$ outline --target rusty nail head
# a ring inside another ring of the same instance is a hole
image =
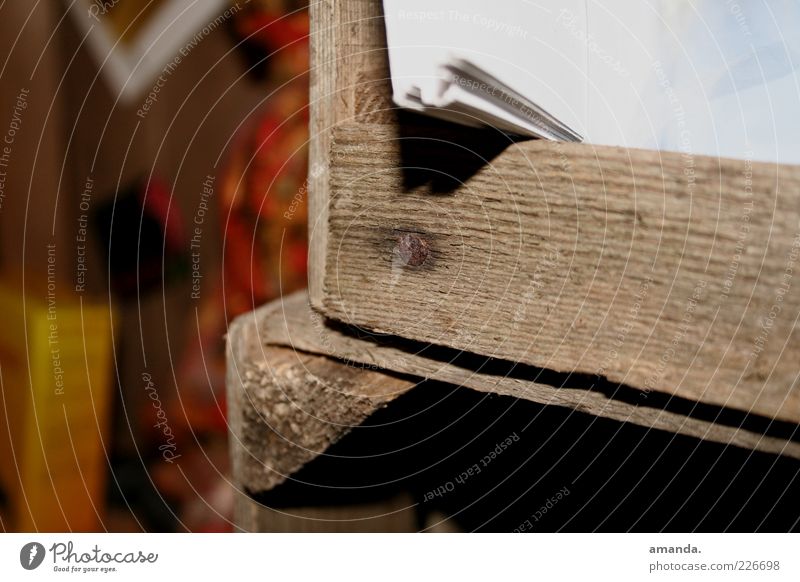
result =
[[[415,234],[409,233],[405,233],[398,239],[398,250],[401,258],[406,265],[415,266],[419,266],[423,264],[427,258],[429,253],[429,246],[427,242]]]

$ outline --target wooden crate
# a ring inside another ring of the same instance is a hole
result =
[[[556,406],[694,438],[800,458],[797,318],[800,313],[800,292],[795,274],[800,254],[800,168],[670,153],[529,140],[514,142],[495,132],[449,125],[396,110],[392,103],[380,0],[325,0],[311,4],[311,131],[309,185],[309,291],[280,300],[240,318],[230,327],[228,342],[228,395],[235,480],[251,494],[275,488],[368,416],[427,379]]]
[[[530,140],[512,144],[505,136],[431,122],[418,116],[399,114],[392,105],[380,1],[316,2],[312,7],[312,43],[310,216],[311,228],[310,295],[312,306],[329,318],[367,330],[508,361],[565,374],[580,374],[587,389],[606,380],[636,392],[642,401],[661,395],[795,424],[800,417],[800,392],[797,388],[800,336],[795,331],[800,302],[796,272],[800,255],[800,167],[669,153]]]

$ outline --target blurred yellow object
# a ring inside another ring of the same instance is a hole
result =
[[[20,531],[96,531],[101,527],[107,469],[105,436],[109,425],[112,388],[112,310],[109,305],[89,302],[50,280],[47,285],[35,287],[38,293],[22,292],[20,287],[0,285],[0,308],[4,321],[0,328],[0,476],[7,498],[11,521],[5,528]]]

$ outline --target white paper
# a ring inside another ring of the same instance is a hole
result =
[[[628,0],[502,0],[492,3],[476,0],[384,0],[394,99],[398,105],[471,125],[488,124],[508,132],[554,139],[581,139],[589,143],[796,164],[800,163],[800,3],[783,0],[644,0],[635,2]],[[473,76],[492,80],[479,92],[453,74],[451,66],[458,64],[472,66]],[[560,122],[560,127],[530,113],[520,102],[534,105]],[[498,98],[495,86],[522,97],[516,102]]]
[[[465,61],[486,72],[506,86],[527,97],[535,96],[535,104],[581,135],[586,115],[586,50],[576,38],[562,34],[555,21],[562,6],[571,7],[582,20],[585,13],[584,0],[568,0],[559,3],[510,1],[491,3],[481,0],[467,0],[434,2],[422,0],[383,0],[385,13],[394,99],[398,105],[426,113],[426,107],[443,109],[455,103],[451,98],[464,93],[446,94],[451,84],[442,82],[442,69],[450,64]],[[520,133],[528,133],[520,126]]]

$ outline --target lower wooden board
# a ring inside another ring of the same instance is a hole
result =
[[[323,313],[332,319],[368,330],[565,373],[588,374],[650,394],[666,395],[795,423],[800,420],[800,335],[796,329],[800,308],[800,167],[574,144],[533,141],[516,143],[488,131],[418,127],[405,122],[396,124],[341,123],[332,134]]]
[[[265,346],[261,332],[262,310],[239,317],[229,328],[227,342],[227,396],[232,470],[238,485],[251,492],[266,491],[283,482],[310,461],[315,458],[376,410],[413,387],[415,382],[363,368],[349,366],[330,358],[301,352],[285,347]]]
[[[670,404],[587,384],[584,378],[572,378],[541,371],[511,366],[465,354],[442,353],[440,349],[390,337],[380,337],[330,323],[309,307],[307,294],[299,292],[237,319],[228,333],[228,394],[233,466],[236,481],[251,492],[266,491],[281,483],[382,406],[415,387],[420,379],[432,379],[456,386],[525,399],[649,428],[800,459],[800,443],[792,439],[797,427],[786,423],[759,423],[728,410],[709,410],[690,402],[675,411]]]

